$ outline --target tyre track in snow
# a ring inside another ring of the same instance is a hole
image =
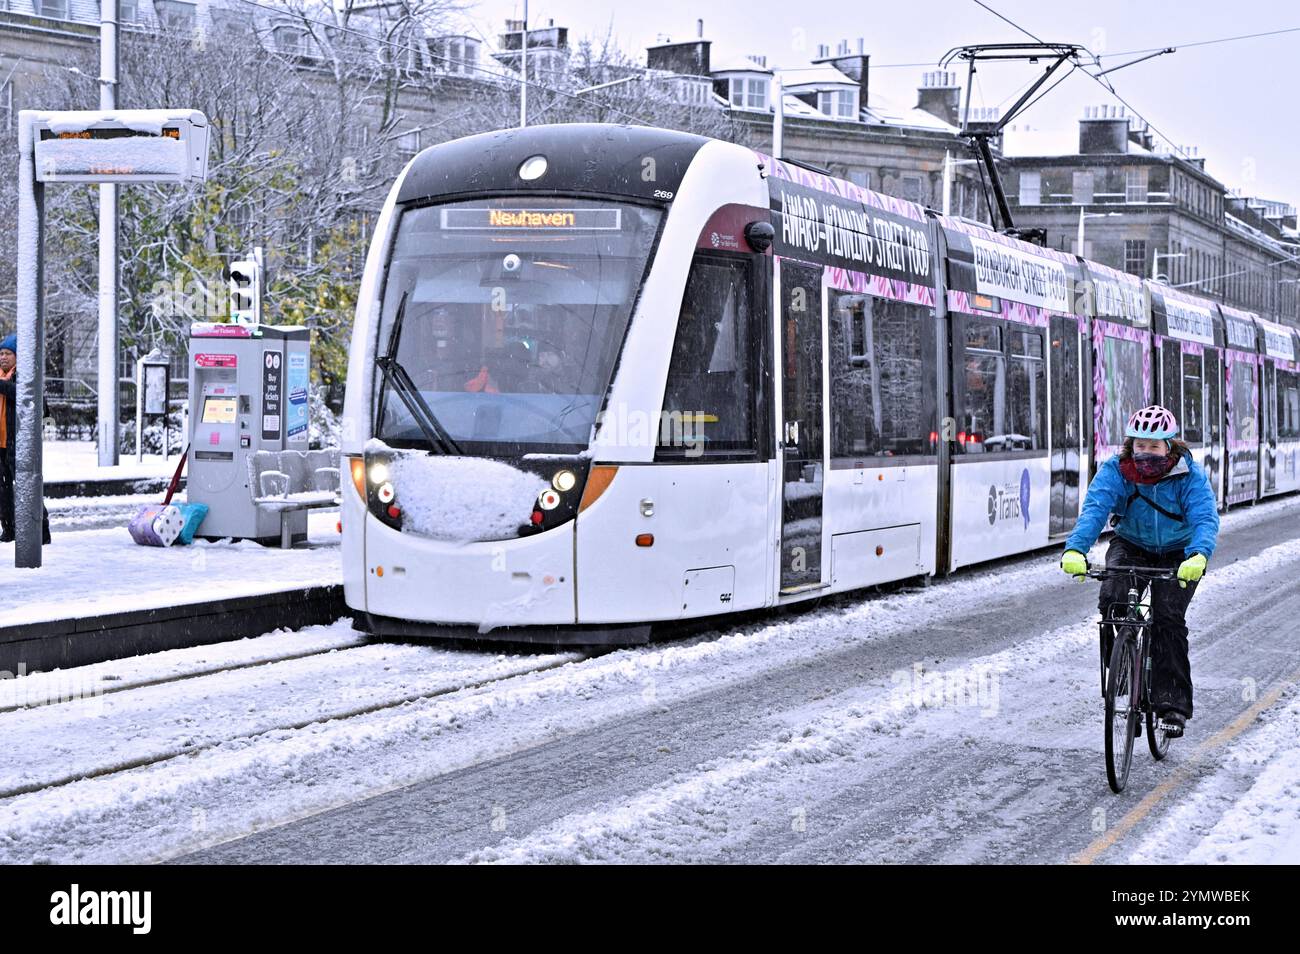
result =
[[[7,745],[0,757],[0,801],[194,756],[212,748],[299,730],[317,723],[350,719],[561,666],[585,657],[578,653],[508,658],[499,654],[457,653],[430,646],[375,644],[290,654],[134,682],[115,691],[129,695],[106,700],[101,695],[35,707],[13,707],[0,715],[0,728]],[[359,698],[331,703],[321,698],[322,686],[337,675],[336,689],[352,689]],[[74,737],[88,723],[98,723],[90,747],[70,748],[59,736]],[[218,719],[215,728],[193,727],[198,700]],[[282,698],[261,704],[253,700],[278,692]],[[406,688],[411,682],[424,684],[413,690]]]
[[[646,706],[624,719],[197,853],[195,861],[394,861],[493,860],[498,857],[556,860],[1062,860],[1092,837],[1096,813],[1124,810],[1105,786],[1094,623],[1058,624],[1095,618],[1096,589],[1013,568],[985,578],[986,608],[962,607],[957,626],[941,614],[950,583],[939,584],[924,593],[936,611],[914,632],[897,632],[735,681],[726,681],[664,706]],[[1216,579],[1250,602],[1294,578],[1294,560],[1261,575],[1259,590],[1225,572],[1232,563],[1297,535],[1295,501],[1282,501],[1228,521],[1208,584],[1193,604],[1193,662],[1226,640],[1260,684],[1282,671],[1291,655],[1280,645],[1252,655],[1239,652],[1245,622],[1203,635],[1211,621],[1249,614],[1219,605],[1233,595],[1207,598]],[[1015,707],[987,724],[968,710],[879,711],[893,673],[909,671],[915,662],[942,667],[950,659],[974,665],[996,652],[1010,652],[1007,683],[1029,680],[1014,696]],[[828,710],[858,721],[860,749],[831,734],[823,747],[798,743],[817,734],[813,721]],[[1060,675],[1031,664],[1018,677],[1014,653],[1043,633]],[[1190,735],[1213,730],[1213,687],[1222,680],[1198,676],[1198,713]],[[1156,783],[1160,771],[1135,764],[1128,803]],[[736,756],[774,742],[794,745],[788,759]],[[606,830],[607,840],[566,841],[565,819],[581,830]],[[1275,600],[1269,617],[1276,626],[1293,621],[1298,607]],[[844,602],[804,619],[810,627],[832,620]],[[713,784],[698,782],[712,764],[720,773]],[[888,597],[872,604],[884,615],[897,600]],[[1025,593],[1005,588],[1022,579],[1034,581]],[[680,785],[679,802],[657,790]],[[806,785],[793,778],[796,769],[809,773]]]

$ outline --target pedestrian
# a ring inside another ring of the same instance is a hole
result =
[[[0,340],[0,542],[12,542],[15,538],[16,523],[15,502],[15,488],[18,414],[17,409],[16,351],[17,345],[15,333]],[[44,543],[51,543],[48,515],[42,501],[42,534]]]
[[[1107,552],[1107,565],[1176,569],[1176,581],[1151,582],[1152,644],[1152,698],[1168,737],[1181,736],[1193,712],[1186,611],[1216,547],[1219,524],[1216,498],[1203,469],[1194,460],[1186,444],[1175,439],[1179,426],[1173,413],[1158,404],[1135,411],[1128,423],[1123,451],[1103,464],[1088,488],[1080,517],[1069,539],[1060,565],[1067,574],[1081,578],[1089,570],[1086,555],[1113,513],[1114,534]],[[1099,601],[1104,620],[1109,620],[1115,605],[1123,602],[1128,581],[1114,577],[1103,584]],[[1108,659],[1114,628],[1104,627],[1103,658]]]

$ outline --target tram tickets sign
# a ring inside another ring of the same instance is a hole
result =
[[[147,109],[139,110],[24,112],[31,119],[36,181],[42,182],[159,182],[182,183],[205,180],[208,160],[208,123],[203,113],[196,110]]]
[[[925,224],[905,217],[791,182],[772,182],[771,201],[775,229],[774,250],[777,255],[920,284],[931,284],[931,252]]]
[[[1291,330],[1284,326],[1260,319],[1260,326],[1264,334],[1266,353],[1271,357],[1287,361],[1292,361],[1296,360],[1295,342]]]
[[[1071,312],[1068,277],[1064,263],[1050,258],[1035,256],[1020,249],[969,236],[972,247],[976,292],[1065,313]]]

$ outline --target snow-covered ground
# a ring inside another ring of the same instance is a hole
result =
[[[138,463],[134,454],[119,455],[119,465],[99,468],[97,446],[94,441],[46,441],[43,446],[43,478],[48,482],[143,478],[171,478],[178,463],[183,447],[174,448],[170,457],[165,459],[160,455],[147,454]]]
[[[0,696],[0,731],[9,742],[0,763],[0,861],[149,861],[189,854],[202,861],[1065,861],[1121,831],[1100,861],[1283,860],[1300,840],[1300,710],[1293,679],[1300,665],[1294,622],[1300,615],[1300,499],[1287,499],[1225,516],[1220,549],[1190,614],[1198,706],[1188,734],[1158,766],[1139,748],[1127,793],[1114,797],[1105,784],[1095,642],[1095,586],[1063,580],[1051,554],[1031,557],[876,597],[838,599],[807,613],[719,625],[716,633],[590,657],[579,653],[519,655],[427,645],[371,644],[346,623],[19,679]]]
[[[338,512],[311,511],[308,522],[309,548],[283,550],[250,542],[196,541],[193,545],[164,548],[136,546],[125,526],[134,510],[128,504],[120,512],[120,523],[117,527],[69,532],[59,532],[61,507],[51,511],[53,542],[43,550],[43,566],[38,569],[15,569],[12,543],[0,544],[0,590],[6,605],[5,625],[89,616],[169,605],[265,593],[341,582],[340,537],[337,531]]]

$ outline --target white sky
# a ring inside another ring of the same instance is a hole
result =
[[[769,66],[792,67],[806,64],[818,45],[864,37],[866,51],[872,55],[871,89],[899,105],[912,105],[924,66],[884,68],[884,64],[934,64],[950,47],[970,43],[1028,39],[971,0],[804,0],[798,3],[757,0],[748,3],[693,0],[530,0],[529,23],[568,26],[570,42],[611,32],[623,49],[640,54],[663,33],[676,40],[692,38],[700,16],[716,53],[766,53]],[[1300,201],[1300,170],[1296,64],[1300,62],[1300,31],[1283,35],[1184,49],[1117,72],[1111,78],[1118,92],[1176,144],[1197,147],[1210,172],[1231,188],[1294,204]],[[1047,41],[1079,43],[1100,54],[1107,69],[1133,58],[1114,53],[1300,26],[1300,8],[1284,0],[1090,0],[1086,3],[1055,0],[986,0],[992,7]],[[1023,120],[1047,133],[1055,131],[1072,143],[1084,106],[1115,102],[1098,84],[1076,72],[1023,116]],[[976,87],[975,105],[1009,105],[1037,67],[1021,63],[986,66]],[[494,42],[506,18],[522,15],[522,0],[480,0],[466,11],[473,28]]]

